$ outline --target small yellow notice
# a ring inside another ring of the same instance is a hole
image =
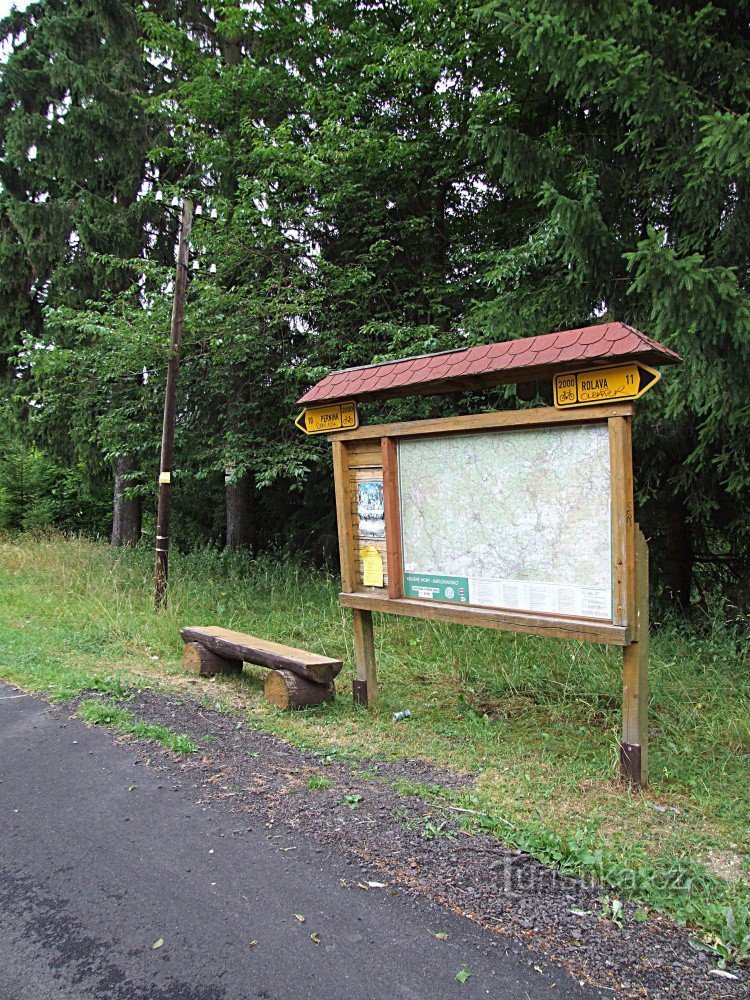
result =
[[[364,586],[383,587],[384,583],[384,572],[383,561],[380,552],[373,545],[368,545],[361,550],[361,557],[363,561],[364,569],[363,582]]]
[[[171,481],[171,473],[168,471],[164,471],[159,473],[159,484],[169,484]]]
[[[349,430],[356,429],[359,424],[358,408],[355,401],[346,402],[307,407],[295,421],[295,425],[308,435],[326,433],[338,430]]]

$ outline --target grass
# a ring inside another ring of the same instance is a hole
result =
[[[310,777],[307,782],[307,787],[314,790],[322,790],[331,788],[333,783],[327,778],[325,776],[316,774]]]
[[[199,748],[187,735],[176,733],[167,727],[139,722],[132,713],[119,707],[114,702],[91,699],[86,699],[81,704],[77,714],[86,721],[94,725],[107,725],[122,733],[139,738],[158,742],[174,753],[196,753]]]
[[[621,688],[618,650],[386,616],[375,620],[382,700],[374,711],[351,704],[352,644],[349,618],[337,605],[338,580],[298,565],[205,552],[171,558],[170,608],[156,616],[152,604],[152,555],[145,551],[115,551],[103,544],[42,535],[0,540],[0,677],[61,700],[92,689],[120,698],[132,685],[187,691],[214,707],[242,714],[253,725],[329,757],[422,758],[477,775],[471,788],[442,799],[470,812],[460,814],[468,825],[483,828],[566,871],[595,876],[617,893],[668,913],[731,945],[736,956],[750,927],[750,824],[750,645],[744,636],[716,623],[700,629],[677,624],[656,625],[651,639],[651,783],[646,793],[632,793],[615,782]],[[220,624],[343,658],[337,701],[314,710],[283,716],[262,698],[263,670],[247,667],[240,679],[188,679],[181,670],[179,628],[188,624]],[[408,706],[412,718],[394,725],[391,714]],[[415,788],[417,795],[436,796],[436,789]]]

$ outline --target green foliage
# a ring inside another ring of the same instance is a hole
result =
[[[79,706],[78,715],[90,724],[109,726],[120,732],[142,739],[158,742],[171,752],[185,754],[197,752],[199,748],[187,735],[176,733],[167,727],[139,722],[133,713],[119,707],[116,703],[94,699],[85,699]]]
[[[74,532],[78,531],[106,533],[110,515],[110,496],[92,495],[90,482],[84,468],[60,466],[37,448],[24,449],[21,445],[4,449],[0,457],[0,530],[20,531],[54,526],[64,531]]]
[[[684,362],[640,407],[635,434],[641,519],[653,538],[658,575],[665,588],[679,589],[669,568],[670,550],[689,566],[696,557],[704,588],[717,580],[730,587],[735,600],[746,602],[750,536],[745,511],[750,500],[749,383],[737,377],[750,360],[750,302],[747,265],[749,221],[747,191],[750,162],[746,104],[750,82],[746,23],[748,3],[718,3],[690,8],[612,0],[602,8],[572,0],[564,2],[497,0],[481,9],[487,32],[508,54],[517,76],[509,88],[486,89],[477,102],[474,141],[486,152],[488,175],[524,202],[525,226],[517,245],[500,249],[488,276],[497,292],[496,300],[476,312],[476,322],[504,324],[528,318],[530,333],[588,322],[596,315],[630,322],[683,354]]]
[[[94,481],[82,464],[66,465],[55,462],[50,456],[37,446],[25,444],[19,428],[7,408],[0,408],[0,417],[5,425],[6,435],[0,442],[0,531],[21,531],[46,528],[54,526],[64,531],[106,533],[109,520],[110,498],[102,483]]]
[[[0,147],[3,153],[0,163],[0,248],[17,266],[0,279],[5,350],[18,342],[22,331],[38,337],[42,331],[41,313],[46,303],[80,306],[91,296],[122,286],[96,254],[109,254],[122,258],[136,257],[145,244],[160,244],[159,219],[149,204],[138,199],[146,168],[146,157],[154,139],[140,99],[160,83],[160,74],[143,59],[133,4],[95,0],[75,0],[69,3],[32,3],[24,12],[14,11],[0,23],[0,33],[9,49],[0,82]]]
[[[319,790],[324,789],[328,789],[332,787],[332,783],[329,779],[322,775],[312,775],[307,782],[307,786],[311,789]]]
[[[732,907],[726,907],[723,912],[724,921],[716,921],[717,929],[700,939],[691,939],[690,944],[697,949],[711,953],[719,958],[718,967],[724,969],[727,964],[750,965],[750,909],[741,906],[737,915]]]
[[[363,797],[361,793],[350,793],[343,796],[339,802],[339,805],[345,806],[352,810],[358,808]]]
[[[122,398],[128,403],[127,381],[137,381],[144,362],[136,360],[132,369],[111,371],[102,379],[102,355],[97,350],[101,332],[89,328],[84,315],[90,302],[101,303],[129,288],[137,274],[141,293],[148,290],[150,279],[122,264],[147,253],[153,261],[170,259],[175,222],[140,196],[155,176],[147,155],[157,137],[142,100],[163,85],[163,72],[144,58],[135,7],[123,1],[75,0],[68,3],[33,3],[24,11],[13,10],[0,24],[6,54],[0,80],[0,331],[0,371],[26,408],[28,439],[57,465],[69,468],[83,495],[99,493],[103,479],[111,496],[109,457],[142,446],[138,433],[120,434],[115,450],[102,445],[102,438],[111,445],[111,427],[99,428],[99,416]],[[100,511],[92,517],[79,516],[76,526],[94,533],[102,530]],[[69,330],[47,318],[59,309],[79,317]],[[64,510],[52,515],[57,526],[71,528],[71,516]],[[96,371],[88,371],[91,359],[99,359]]]
[[[96,480],[120,457],[131,460],[131,490],[149,495],[157,462],[171,296],[174,214],[153,196],[191,194],[205,210],[193,229],[192,252],[201,267],[190,275],[179,395],[175,524],[183,546],[223,542],[225,491],[247,489],[240,509],[253,512],[255,548],[283,545],[324,556],[336,545],[331,517],[310,517],[310,510],[332,510],[329,459],[324,442],[302,439],[292,425],[295,398],[331,369],[613,319],[627,321],[678,350],[685,361],[640,403],[635,432],[639,518],[651,539],[656,593],[710,606],[720,592],[741,608],[750,600],[750,533],[744,512],[750,501],[750,397],[745,379],[750,343],[747,260],[750,255],[747,1],[690,7],[612,0],[596,8],[576,0],[493,0],[478,10],[469,2],[323,0],[312,7],[284,2],[251,9],[235,0],[216,5],[160,0],[144,8],[79,0],[71,5],[36,4],[2,22],[10,53],[0,86],[0,261],[0,351],[13,369],[15,392],[27,405],[31,439],[62,465],[81,466]],[[518,404],[512,390],[439,400],[409,400],[366,407],[365,419],[397,419]]]
[[[428,840],[432,840],[438,837],[444,837],[450,840],[455,840],[456,836],[455,832],[449,828],[446,821],[435,821],[431,819],[426,819],[423,824],[422,829],[422,836]]]

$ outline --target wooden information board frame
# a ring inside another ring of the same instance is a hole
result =
[[[632,404],[620,403],[563,411],[550,407],[369,426],[331,435],[342,581],[341,605],[352,610],[356,669],[354,697],[358,703],[372,704],[377,696],[377,674],[372,617],[375,611],[552,637],[616,645],[623,648],[623,724],[621,748],[621,774],[640,786],[646,783],[647,765],[648,552],[634,519],[631,421],[634,410]],[[593,423],[607,424],[609,435],[612,521],[611,525],[613,610],[611,621],[588,619],[404,597],[397,448],[399,439],[492,430],[565,427]],[[386,538],[378,543],[384,566],[383,587],[365,586],[356,525],[358,484],[382,477]]]

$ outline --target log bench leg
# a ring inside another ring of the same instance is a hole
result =
[[[335,686],[333,681],[323,684],[318,684],[302,678],[290,671],[278,669],[270,672],[265,680],[264,689],[264,694],[267,700],[278,708],[285,711],[320,705],[325,702],[333,700],[335,693]]]
[[[243,665],[243,660],[225,658],[216,654],[198,642],[188,642],[184,644],[183,657],[183,666],[186,671],[203,676],[214,676],[221,673],[241,673]]]

